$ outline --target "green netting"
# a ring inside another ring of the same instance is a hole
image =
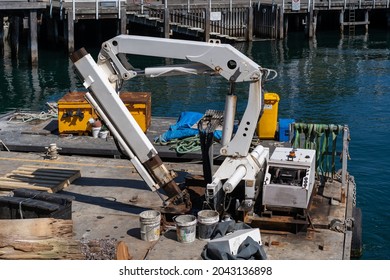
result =
[[[329,176],[330,174],[334,175],[336,171],[336,166],[335,162],[337,155],[337,144],[338,134],[342,135],[343,127],[342,125],[324,124],[295,123],[293,126],[294,130],[294,136],[292,140],[292,144],[294,148],[303,148],[316,150],[316,169],[323,175]]]

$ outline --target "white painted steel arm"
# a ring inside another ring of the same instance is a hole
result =
[[[175,174],[169,171],[162,162],[155,148],[141,129],[112,86],[107,78],[107,72],[100,67],[84,49],[82,49],[72,54],[71,58],[83,82],[83,84],[91,93],[87,95],[95,107],[118,138],[139,173],[151,189],[155,190],[161,187],[165,190],[169,197],[173,197],[181,193],[180,189],[174,181]]]
[[[211,73],[220,75],[233,84],[237,82],[250,82],[248,104],[234,138],[230,141],[233,125],[236,103],[234,93],[230,92],[231,97],[227,101],[224,118],[226,123],[223,133],[228,132],[225,136],[221,154],[230,157],[229,161],[236,161],[232,166],[242,165],[245,172],[237,172],[229,182],[233,188],[243,179],[250,182],[255,180],[255,176],[259,169],[249,153],[250,146],[263,105],[262,89],[263,75],[266,79],[270,71],[262,68],[256,63],[229,44],[222,44],[217,41],[205,42],[127,35],[120,35],[103,43],[99,54],[97,63],[83,50],[77,52],[72,56],[72,60],[83,79],[85,87],[91,92],[91,96],[96,102],[96,107],[100,108],[118,135],[129,154],[133,158],[138,158],[141,164],[135,163],[138,167],[140,173],[150,187],[155,189],[161,186],[171,196],[178,194],[180,190],[173,180],[174,176],[163,164],[155,149],[118,96],[117,91],[122,82],[140,75],[151,77],[179,75],[184,74],[200,74]],[[126,54],[160,57],[184,60],[191,62],[187,64],[148,68],[144,70],[136,70],[127,62]],[[228,178],[236,171],[229,166],[221,166],[217,173],[221,174],[220,178]]]
[[[250,86],[247,106],[235,137],[231,140],[235,108],[235,102],[227,102],[225,109],[223,139],[223,147],[220,153],[226,156],[246,156],[262,109],[262,78],[264,70],[259,65],[229,44],[223,44],[215,42],[201,42],[129,35],[120,35],[103,43],[97,64],[107,73],[108,80],[115,89],[119,81],[131,79],[140,74],[150,77],[167,76],[186,74],[202,74],[208,71],[222,76],[230,82],[249,82]],[[142,55],[187,60],[191,64],[185,64],[151,68],[147,68],[143,71],[136,71],[126,60],[125,54]]]
[[[137,72],[125,68],[123,63],[117,55],[125,54],[129,54],[180,59],[203,64],[216,73],[233,82],[237,82],[252,81],[261,79],[261,67],[242,53],[230,45],[210,42],[200,42],[185,40],[176,40],[172,39],[127,35],[120,35],[103,43],[98,62],[99,65],[107,63],[108,58],[112,62],[121,79],[126,80],[136,76]]]

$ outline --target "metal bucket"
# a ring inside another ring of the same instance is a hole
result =
[[[153,210],[148,210],[141,213],[140,214],[140,229],[141,239],[145,241],[155,241],[159,239],[160,233],[160,226],[161,214],[159,211]]]
[[[196,236],[196,228],[197,220],[195,216],[191,215],[180,215],[173,218],[174,222],[175,220],[176,226],[177,240],[182,243],[190,243],[194,241]]]
[[[203,210],[198,212],[198,238],[202,240],[209,240],[213,232],[219,221],[219,214],[217,211],[211,210]]]

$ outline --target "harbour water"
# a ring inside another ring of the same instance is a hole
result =
[[[388,177],[390,166],[390,151],[387,146],[390,138],[390,60],[390,32],[374,30],[370,30],[369,34],[341,38],[337,32],[321,32],[313,42],[305,39],[303,34],[291,33],[285,41],[261,41],[235,45],[241,50],[263,67],[275,69],[279,76],[274,80],[266,83],[266,90],[279,93],[281,99],[279,106],[279,117],[292,118],[298,121],[319,123],[348,124],[351,131],[349,170],[357,183],[357,204],[363,211],[363,259],[371,260],[389,259],[390,237],[390,185]],[[27,52],[21,47],[19,59],[12,59],[5,44],[4,55],[0,57],[0,113],[12,108],[42,110],[47,101],[56,101],[70,90],[82,90],[82,86],[72,69],[71,63],[64,52],[41,48],[39,54],[39,66],[32,69],[28,62]],[[139,77],[126,83],[124,89],[130,91],[152,91],[152,115],[176,117],[183,111],[192,111],[203,112],[207,109],[223,109],[225,94],[228,90],[228,83],[223,78],[185,76],[179,77],[148,79]],[[170,60],[155,58],[134,57],[131,61],[135,67],[163,65]],[[239,114],[244,111],[248,85],[240,84],[237,88]],[[87,50],[95,57],[98,49]]]

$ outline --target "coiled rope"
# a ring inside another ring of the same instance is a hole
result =
[[[201,149],[200,139],[199,135],[195,135],[195,136],[188,137],[181,139],[176,139],[168,141],[165,141],[160,137],[154,140],[154,143],[160,145],[165,146],[169,145],[170,147],[171,145],[170,150],[174,150],[179,154],[183,154],[198,151]]]

